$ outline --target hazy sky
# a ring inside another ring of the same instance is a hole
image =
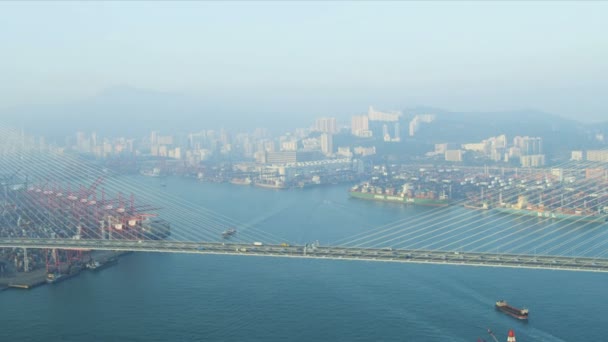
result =
[[[0,109],[24,105],[67,102],[89,97],[109,87],[125,85],[158,91],[188,94],[218,101],[232,99],[227,94],[236,94],[238,99],[288,111],[290,107],[302,106],[324,114],[358,108],[363,112],[369,103],[386,110],[419,105],[442,107],[449,110],[500,110],[534,108],[570,117],[589,120],[608,119],[608,17],[608,2],[462,2],[300,2],[101,2],[27,2],[0,2]]]

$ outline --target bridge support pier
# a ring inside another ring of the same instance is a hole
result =
[[[23,248],[24,256],[23,254],[24,262],[24,272],[29,272],[29,263],[27,251],[27,248]]]

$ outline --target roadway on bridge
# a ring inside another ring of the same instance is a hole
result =
[[[301,245],[276,245],[248,244],[223,242],[190,242],[147,240],[120,240],[54,239],[0,238],[0,247],[24,248],[105,250],[177,253],[215,254],[224,255],[263,256],[350,260],[384,261],[389,262],[420,263],[501,267],[548,269],[578,271],[608,272],[608,259],[602,258],[576,257],[490,253],[480,253],[422,250],[414,250],[383,248],[379,249],[342,247],[336,246],[320,246],[315,244]]]

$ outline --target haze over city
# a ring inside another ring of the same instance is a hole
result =
[[[303,118],[329,115],[344,118],[364,111],[369,105],[398,110],[420,106],[463,112],[495,112],[519,110],[541,111],[587,122],[605,120],[608,109],[600,94],[608,92],[608,44],[605,2],[562,2],[550,3],[492,2],[488,3],[412,2],[254,2],[183,2],[179,3],[147,2],[74,2],[28,3],[4,2],[0,14],[0,40],[3,46],[0,69],[4,81],[0,85],[0,112],[2,116],[34,119],[42,117],[90,115],[147,118],[164,115],[167,110],[177,119],[215,120],[224,125],[238,123],[241,117],[255,117],[257,122],[291,118],[304,122]],[[133,105],[131,110],[122,109],[120,116],[104,109],[117,107],[117,103]]]
[[[490,341],[603,341],[606,337],[608,253],[608,35],[608,2],[266,1],[0,2],[0,300],[0,341],[335,341],[485,342]]]

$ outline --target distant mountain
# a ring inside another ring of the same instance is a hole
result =
[[[173,127],[175,113],[179,112],[178,117],[187,114],[183,99],[176,95],[149,91],[126,87],[116,87],[108,89],[93,97],[71,103],[47,105],[27,106],[1,113],[7,123],[23,128],[27,132],[49,136],[63,136],[70,135],[79,130],[88,131],[96,131],[102,134],[110,134],[114,132],[121,132],[126,135],[139,133],[141,126],[154,127]]]
[[[539,136],[543,138],[543,146],[546,151],[550,151],[581,148],[591,141],[589,134],[590,126],[552,114],[534,110],[527,110],[504,112],[450,112],[442,110],[425,109],[409,109],[409,113],[427,113],[436,115],[436,120],[430,124],[423,124],[416,135],[415,139],[435,143],[443,142],[460,144],[465,143],[477,142],[492,136],[506,134],[509,142],[516,136]]]
[[[242,92],[197,96],[155,91],[125,86],[110,87],[94,96],[70,103],[30,106],[0,111],[0,124],[8,124],[24,130],[29,134],[42,135],[60,142],[67,136],[73,136],[78,131],[97,132],[99,136],[112,136],[143,137],[153,130],[159,130],[163,134],[187,133],[201,130],[225,128],[250,131],[256,127],[265,127],[276,133],[299,127],[309,127],[317,116],[324,116],[317,111],[291,105],[290,98],[272,93],[259,98],[252,94],[246,95]],[[425,145],[442,142],[461,143],[480,141],[491,136],[506,134],[510,141],[516,135],[543,136],[545,148],[580,148],[594,141],[596,133],[602,133],[608,137],[608,121],[602,124],[586,125],[554,115],[534,110],[525,110],[510,112],[456,112],[430,107],[416,107],[403,110],[402,138],[407,136],[407,123],[416,114],[435,114],[437,119],[433,124],[423,125],[412,143],[419,142]],[[345,108],[353,106],[350,101]],[[325,106],[317,103],[317,108]]]
[[[288,116],[261,109],[229,96],[223,98],[211,97],[201,97],[139,89],[126,86],[120,86],[107,89],[95,96],[71,103],[33,106],[28,106],[0,112],[1,123],[13,125],[19,128],[24,128],[26,132],[59,138],[74,134],[78,129],[87,132],[95,131],[102,136],[130,136],[135,137],[149,134],[152,129],[168,133],[190,132],[205,129],[217,129],[223,127],[234,129],[250,129],[254,127],[265,127],[272,128],[277,126],[290,127],[295,124],[311,125],[312,119],[298,120]]]

